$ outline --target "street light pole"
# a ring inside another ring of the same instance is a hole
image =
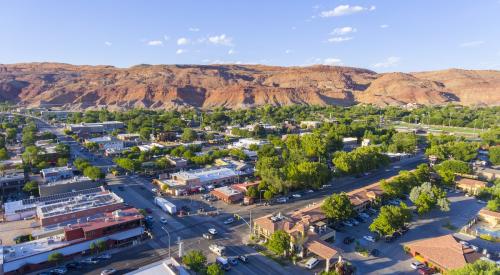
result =
[[[171,243],[170,242],[171,240],[170,235],[167,229],[163,226],[161,228],[167,233],[168,237],[168,248],[169,258],[171,258],[171,251],[170,247]]]

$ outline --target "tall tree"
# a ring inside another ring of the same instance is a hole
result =
[[[346,193],[341,193],[339,194],[334,194],[324,200],[321,207],[327,218],[331,219],[337,222],[351,218],[354,215],[355,211],[351,202],[349,198]]]

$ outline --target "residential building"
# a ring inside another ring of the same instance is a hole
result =
[[[364,147],[371,145],[371,140],[366,138],[365,137],[362,141],[361,146]]]
[[[126,133],[124,134],[120,134],[116,135],[116,137],[118,140],[125,141],[136,141],[140,140],[140,135],[135,133]]]
[[[67,166],[63,166],[61,167],[55,167],[43,169],[40,171],[41,175],[46,182],[50,182],[73,178],[74,175],[72,167]]]
[[[191,274],[181,263],[180,259],[172,258],[168,258],[165,260],[163,260],[147,265],[136,270],[125,274],[128,275],[152,275],[150,274],[159,275],[189,275]]]
[[[161,144],[157,143],[149,143],[151,144],[139,145],[138,147],[141,152],[147,152],[153,149],[154,148],[161,148],[159,149],[165,148],[165,146]]]
[[[218,198],[226,203],[230,204],[238,202],[242,200],[244,196],[244,194],[240,191],[230,186],[222,186],[224,187],[215,188],[215,189],[211,191],[211,194]]]
[[[487,182],[482,181],[474,179],[457,176],[456,180],[455,180],[457,188],[458,188],[464,191],[473,195],[477,195],[481,189],[487,187]]]
[[[74,113],[73,111],[59,110],[47,110],[45,111],[41,111],[41,117],[46,120],[53,119],[60,121],[62,121],[66,120],[69,116],[70,115]]]
[[[92,138],[85,140],[85,143],[96,143],[99,147],[100,150],[107,150],[109,149],[120,150],[124,148],[124,144],[123,141],[117,139],[111,136],[105,136],[101,137]]]
[[[55,181],[50,181],[43,183],[39,183],[38,187],[39,189],[39,196],[44,197],[64,193],[83,190],[98,187],[102,185],[102,181],[94,181],[87,177],[83,176],[77,176],[75,177],[67,178]]]
[[[348,193],[347,194],[355,210],[359,212],[364,210],[370,206],[382,197],[383,191],[379,182],[373,184],[354,190]]]
[[[342,139],[343,145],[343,150],[346,151],[351,151],[356,148],[358,147],[358,139],[355,137],[346,137]]]
[[[472,263],[481,258],[482,254],[476,252],[471,248],[465,247],[454,238],[452,234],[442,236],[413,241],[405,245],[405,250],[422,262],[436,268],[441,272],[445,272],[449,270],[461,268],[468,263]]]
[[[321,126],[322,124],[322,122],[320,121],[301,121],[299,125],[300,125],[301,128],[314,129],[315,129]]]
[[[118,210],[101,214],[99,217],[88,217],[82,221],[78,220],[73,224],[66,225],[62,227],[58,234],[11,246],[0,246],[3,252],[0,255],[1,268],[0,273],[8,275],[11,274],[24,274],[32,272],[38,269],[50,266],[48,262],[49,255],[55,253],[60,253],[66,258],[84,253],[89,253],[93,242],[104,241],[108,249],[135,243],[142,238],[144,231],[142,224],[143,217],[135,207],[130,209]]]
[[[244,193],[246,193],[248,190],[248,188],[253,186],[253,187],[257,188],[260,182],[261,181],[255,181],[251,182],[247,182],[235,184],[234,183],[231,187]]]
[[[165,131],[163,132],[157,133],[154,135],[152,134],[151,136],[153,137],[150,139],[156,142],[172,142],[176,140],[177,140],[177,133],[174,131]]]
[[[490,181],[494,181],[496,179],[500,178],[500,166],[493,166],[495,167],[487,168],[483,167],[477,168],[474,172],[479,178]]]
[[[479,211],[478,216],[481,220],[486,222],[487,223],[492,227],[500,226],[500,212],[497,212],[489,210],[485,208],[484,208]]]

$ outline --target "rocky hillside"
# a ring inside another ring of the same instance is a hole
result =
[[[55,63],[29,63],[25,64],[0,65],[0,101],[8,101],[30,106],[64,106],[68,108],[81,109],[105,106],[112,108],[146,107],[151,108],[172,108],[186,106],[205,108],[219,107],[242,108],[271,104],[276,105],[305,104],[328,105],[351,105],[359,103],[371,103],[379,105],[401,105],[409,103],[428,104],[445,104],[451,102],[464,105],[500,105],[500,71],[479,71],[451,70],[405,74],[401,73],[379,74],[369,70],[356,68],[323,66],[299,67],[278,67],[254,65],[140,65],[129,68],[117,68],[110,66],[78,66]]]

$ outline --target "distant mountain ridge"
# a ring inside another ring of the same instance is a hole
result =
[[[426,105],[441,105],[451,103],[470,106],[500,106],[500,71],[451,69],[447,70],[411,73],[380,73],[360,68],[330,66],[286,67],[255,65],[139,65],[128,68],[118,68],[111,66],[81,66],[57,63],[22,63],[17,64],[0,65],[0,101],[8,101],[29,106],[62,106],[72,109],[84,109],[105,106],[112,109],[139,107],[160,109],[164,108],[193,107],[208,109],[216,107],[237,108],[255,107],[267,104],[276,105],[306,104],[315,105],[337,105],[348,106],[360,103],[369,103],[382,106],[389,105],[404,105],[410,103]]]

